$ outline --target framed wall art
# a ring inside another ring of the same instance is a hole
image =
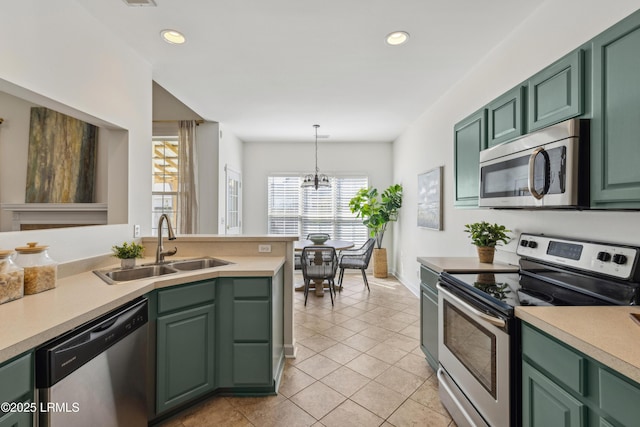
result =
[[[442,230],[442,176],[443,166],[440,166],[418,175],[418,206],[417,225],[419,227],[437,230]]]

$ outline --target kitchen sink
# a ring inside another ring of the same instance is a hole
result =
[[[214,258],[205,257],[207,258],[202,258],[185,260],[175,261],[168,264],[171,267],[181,271],[187,271],[203,269],[217,267],[226,265],[231,264],[230,262]]]
[[[178,260],[164,264],[149,264],[136,267],[129,269],[116,268],[105,270],[94,270],[95,274],[108,284],[112,284],[116,283],[160,276],[177,273],[184,271],[191,271],[222,266],[230,264],[230,262],[214,258],[206,257],[201,258]]]

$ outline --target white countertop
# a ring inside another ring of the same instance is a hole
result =
[[[482,272],[515,272],[519,270],[518,265],[512,265],[496,261],[493,263],[480,263],[477,257],[418,257],[417,261],[423,265],[439,273],[445,271],[451,273]]]

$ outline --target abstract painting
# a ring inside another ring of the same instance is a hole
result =
[[[98,127],[44,107],[31,107],[25,203],[94,203],[94,193]]]
[[[442,184],[441,180],[443,167],[439,166],[418,176],[418,203],[417,226],[437,230],[442,230],[442,202],[441,198],[442,190]]]

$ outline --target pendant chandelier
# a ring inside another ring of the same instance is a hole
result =
[[[301,185],[302,188],[311,188],[317,189],[321,187],[329,188],[331,186],[330,181],[328,176],[324,174],[319,174],[319,169],[317,163],[317,155],[318,129],[320,125],[315,124],[317,125],[313,125],[315,129],[315,174],[306,174]]]

